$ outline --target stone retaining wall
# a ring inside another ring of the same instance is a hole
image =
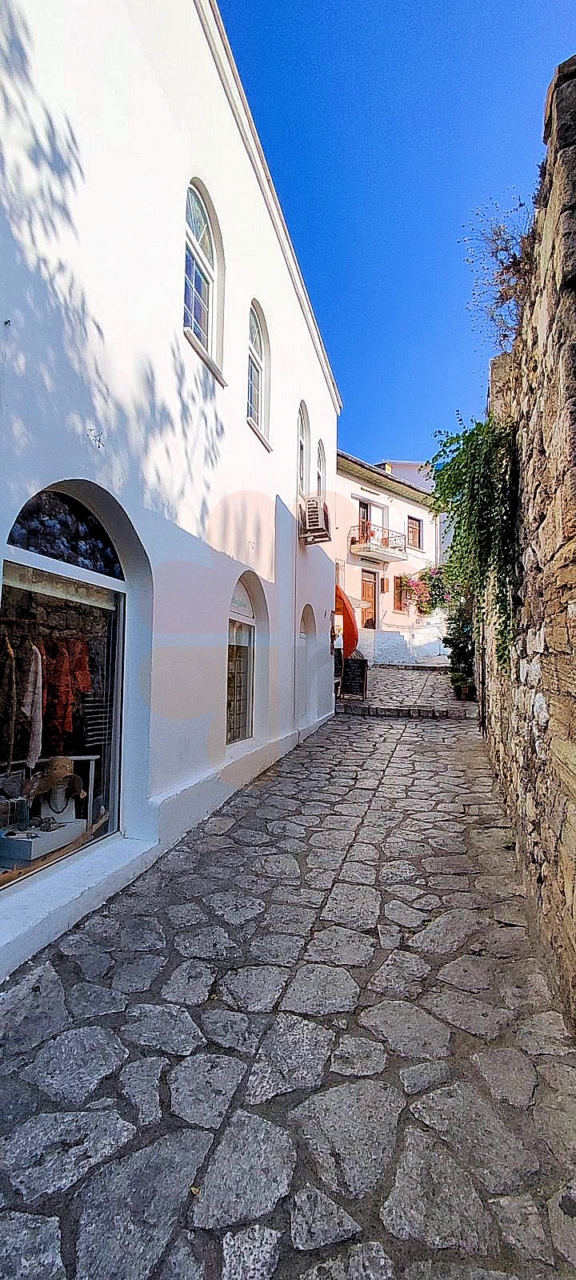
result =
[[[556,954],[561,983],[576,1019],[576,664],[573,656],[576,640],[576,60],[575,56],[558,67],[546,103],[544,140],[549,144],[536,218],[536,242],[530,299],[512,355],[499,357],[492,366],[490,404],[497,416],[512,416],[518,425],[521,466],[521,556],[523,580],[511,676],[499,673],[495,661],[493,636],[488,635],[486,649],[486,724],[492,759],[501,778],[511,814],[519,830],[519,854],[524,877],[537,903],[541,929]]]

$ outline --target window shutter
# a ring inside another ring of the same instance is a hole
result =
[[[406,593],[402,585],[402,578],[395,576],[394,579],[394,610],[400,612],[406,611]]]

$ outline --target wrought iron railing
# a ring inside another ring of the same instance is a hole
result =
[[[361,554],[368,552],[381,553],[385,556],[387,552],[393,552],[397,554],[406,555],[406,535],[402,533],[375,525],[368,522],[364,522],[350,528],[348,539],[348,549]]]

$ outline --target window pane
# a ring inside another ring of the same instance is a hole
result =
[[[209,310],[210,286],[208,281],[198,265],[188,245],[186,249],[185,267],[184,326],[192,329],[195,335],[205,348],[209,350]]]
[[[323,497],[325,488],[325,463],[323,449],[319,444],[317,454],[317,491],[319,497]]]
[[[193,237],[201,248],[209,264],[214,266],[214,255],[212,237],[206,212],[198,194],[193,187],[189,187],[187,195],[187,224]]]
[[[0,615],[0,645],[10,657],[14,687],[12,717],[0,723],[0,790],[12,798],[0,801],[0,887],[27,871],[35,870],[118,828],[118,728],[120,720],[121,668],[120,642],[123,598],[114,591],[17,565],[12,586],[4,582]]]
[[[248,417],[257,425],[259,425],[260,419],[260,371],[251,356],[249,357],[248,368],[248,403],[247,407]]]
[[[262,335],[258,318],[253,308],[250,308],[250,316],[249,339],[257,354],[262,358],[263,352]]]
[[[422,521],[413,517],[408,517],[408,545],[413,548],[418,549],[422,549]]]
[[[229,626],[227,687],[227,743],[244,740],[252,735],[253,638],[255,630],[249,625],[231,620]]]

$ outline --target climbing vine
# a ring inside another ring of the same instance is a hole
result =
[[[434,473],[433,508],[437,514],[445,513],[452,538],[445,568],[445,576],[459,600],[471,596],[477,620],[485,617],[495,624],[498,659],[501,665],[508,660],[515,603],[517,563],[517,528],[519,476],[515,424],[489,417],[485,422],[476,422],[454,434],[444,432],[438,433],[439,447],[430,464]]]

